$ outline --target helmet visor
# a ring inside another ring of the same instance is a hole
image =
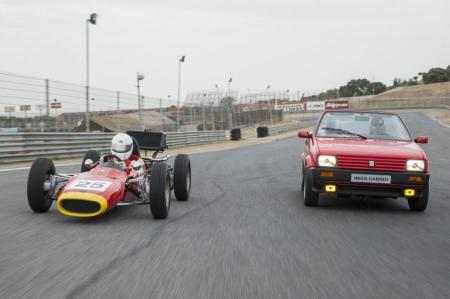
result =
[[[116,143],[118,144],[113,144],[111,148],[112,151],[118,153],[126,153],[130,151],[132,147],[132,144],[122,144]]]

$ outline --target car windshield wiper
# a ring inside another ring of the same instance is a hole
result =
[[[344,134],[348,135],[357,136],[363,139],[367,139],[367,137],[363,135],[346,130],[342,129],[335,128],[329,127],[323,127],[325,128],[321,128],[321,129],[329,131],[332,131],[338,134]]]

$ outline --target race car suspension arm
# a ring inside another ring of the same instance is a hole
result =
[[[50,192],[49,193],[50,198],[55,199],[56,199],[56,195],[61,187],[67,182],[69,178],[73,176],[73,174],[53,174],[55,175],[50,175],[50,177],[45,181],[44,182],[43,187],[44,191]]]

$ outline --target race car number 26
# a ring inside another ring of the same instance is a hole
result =
[[[106,190],[111,183],[107,181],[87,180],[76,180],[70,184],[66,189],[91,190],[89,191],[99,191],[101,192]]]

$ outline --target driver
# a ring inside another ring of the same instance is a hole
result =
[[[139,154],[133,154],[133,139],[128,134],[122,133],[118,133],[112,138],[111,147],[111,154],[117,156],[120,160],[124,162],[126,171],[133,177],[142,176],[145,172],[145,162],[140,158]]]
[[[370,126],[370,134],[373,135],[386,135],[386,130],[383,118],[379,116],[374,116],[371,121]]]

